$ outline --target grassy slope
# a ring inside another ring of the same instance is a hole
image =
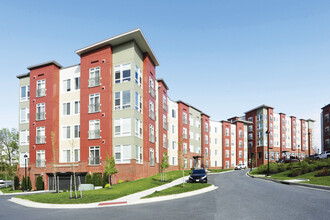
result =
[[[19,196],[17,198],[27,199],[33,201],[42,203],[61,204],[77,204],[98,202],[116,199],[124,196],[138,192],[155,187],[165,184],[181,177],[182,177],[182,171],[171,171],[167,173],[167,182],[160,182],[160,174],[145,178],[134,181],[113,185],[111,189],[103,189],[87,191],[83,191],[83,199],[69,199],[70,194],[69,192],[61,193],[39,194]],[[186,170],[185,175],[189,175],[190,170]]]
[[[149,198],[163,196],[169,195],[182,193],[196,190],[201,189],[206,187],[211,186],[211,184],[201,183],[186,183],[182,189],[182,184],[175,186],[169,188],[161,191],[157,191],[143,198]]]
[[[231,169],[211,169],[207,170],[210,171],[212,173],[218,173],[233,170]]]
[[[330,176],[319,177],[315,177],[315,173],[316,175],[319,171],[312,172],[298,176],[294,177],[289,177],[290,171],[286,171],[281,173],[273,174],[272,173],[271,178],[282,180],[299,179],[307,179],[311,180],[307,182],[303,182],[301,183],[306,183],[319,185],[330,186]]]
[[[22,192],[22,190],[12,190],[12,187],[8,187],[6,188],[1,188],[0,190],[4,193],[15,193]]]

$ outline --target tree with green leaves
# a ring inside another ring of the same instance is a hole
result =
[[[166,151],[163,156],[162,161],[160,165],[161,171],[161,181],[166,181],[166,170],[169,166],[168,161],[168,156]]]
[[[23,191],[27,189],[27,185],[25,176],[23,176],[21,182],[21,190]]]
[[[14,179],[14,190],[18,190],[19,188],[19,180],[18,176],[15,176]]]
[[[112,183],[112,175],[116,174],[117,172],[118,174],[118,171],[115,166],[115,162],[114,157],[112,157],[109,155],[107,155],[106,159],[106,163],[104,172],[107,176],[108,175],[110,187],[111,189]]]
[[[11,130],[7,128],[4,128],[0,130],[0,153],[1,155],[3,151],[5,153],[4,154],[1,159],[4,160],[4,163],[7,169],[7,171],[8,175],[12,177],[13,180],[14,178],[13,165],[13,161],[17,161],[18,157],[17,158],[19,145],[18,144],[19,137],[18,133],[16,129]],[[14,190],[14,186],[13,184],[13,188]]]
[[[55,144],[55,134],[52,130],[51,135],[51,140],[53,155],[52,169],[54,178],[54,187],[55,191],[59,193],[58,186],[59,183],[57,183],[57,178],[56,173],[57,175],[57,169],[56,156],[57,150]]]

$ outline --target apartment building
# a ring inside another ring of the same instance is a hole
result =
[[[290,158],[291,157],[305,158],[313,152],[312,143],[314,120],[297,119],[295,116],[288,116],[283,113],[276,113],[272,110],[275,108],[265,105],[260,106],[245,112],[245,119],[253,123],[248,126],[248,150],[249,158],[255,159],[255,165],[265,164],[268,160],[268,139],[269,141],[270,161],[272,162],[284,157]],[[269,133],[265,132],[269,131]]]
[[[330,104],[327,105],[322,108],[322,109],[320,121],[321,121],[321,152],[328,151],[330,150],[330,121],[329,117],[330,113]]]

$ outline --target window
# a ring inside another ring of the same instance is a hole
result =
[[[325,123],[324,121],[325,124],[329,123],[329,114],[325,114],[324,119]]]
[[[218,128],[216,126],[215,128],[215,133],[219,132],[218,131]]]
[[[193,168],[193,163],[191,158],[190,161],[190,168]]]
[[[80,88],[80,77],[76,77],[75,79],[74,77],[74,88],[75,90],[79,90]]]
[[[93,87],[101,85],[100,84],[100,67],[94,67],[96,68],[91,68],[89,71],[89,87]]]
[[[89,108],[88,113],[91,113],[100,112],[100,93],[95,93],[97,94],[90,94],[89,97]]]
[[[165,94],[163,94],[163,108],[167,113],[168,108],[167,103],[167,98]]]
[[[188,162],[186,156],[184,159],[184,168],[187,169],[188,167]]]
[[[248,138],[249,140],[253,140],[253,134],[249,134]]]
[[[183,128],[183,138],[186,139],[187,139],[187,128]]]
[[[76,162],[80,161],[80,149],[74,149],[74,162]]]
[[[154,166],[155,165],[154,150],[150,148],[149,153],[150,166]]]
[[[172,134],[175,134],[176,128],[176,126],[174,125],[172,125]]]
[[[20,89],[20,101],[25,101],[29,100],[30,92],[30,86],[28,85],[24,86],[23,85]]]
[[[225,150],[225,158],[229,158],[229,150]]]
[[[176,118],[176,112],[173,108],[172,111],[172,118]]]
[[[65,162],[71,162],[71,150],[69,149],[64,149],[66,150],[62,150],[62,161]]]
[[[241,141],[239,141],[239,148],[242,148],[243,146],[243,142]]]
[[[216,157],[218,154],[218,150],[216,148],[214,154]]]
[[[154,130],[154,126],[150,124],[149,127],[149,141],[152,143],[156,142],[155,141]]]
[[[74,114],[80,114],[80,101],[75,101],[74,104]]]
[[[135,92],[135,109],[140,112],[142,112],[142,96],[137,92]]]
[[[36,97],[41,97],[45,96],[45,80],[41,80],[37,81]]]
[[[268,151],[265,151],[265,159],[268,159]]]
[[[116,137],[131,136],[131,118],[121,118],[119,119],[115,119],[114,123],[115,129],[115,134],[114,136]]]
[[[141,164],[143,163],[143,150],[141,146],[137,146],[137,145],[135,146],[136,150],[135,148],[136,158],[136,163]]]
[[[130,102],[130,90],[125,90],[127,91],[115,92],[115,110],[126,109],[131,107]]]
[[[215,167],[217,167],[217,161],[215,161]]]
[[[28,145],[29,143],[29,130],[21,130],[20,133],[20,137],[19,135],[20,141],[20,145]]]
[[[183,123],[186,124],[187,124],[187,113],[183,112]]]
[[[63,134],[62,132],[63,136],[62,135],[63,139],[70,139],[71,137],[71,126],[63,126]]]
[[[243,136],[243,134],[242,130],[239,130],[239,138],[242,138]]]
[[[167,123],[167,119],[165,114],[163,114],[163,127],[166,131],[168,128]]]
[[[189,152],[194,152],[194,148],[193,145],[190,145],[189,148]]]
[[[155,95],[154,86],[154,82],[152,78],[150,76],[149,79],[149,92],[152,97],[156,96]]]
[[[275,152],[273,151],[269,153],[271,153],[271,159],[270,157],[271,160],[275,160]]]
[[[253,131],[253,125],[249,125],[248,127],[248,131],[251,132]]]
[[[260,152],[258,152],[258,158],[259,160],[262,156],[262,153]]]
[[[198,133],[196,133],[196,140],[200,140],[200,134]]]
[[[141,70],[136,64],[135,66],[135,83],[139,85],[141,88],[142,86],[142,75]]]
[[[250,117],[249,116],[248,121],[252,122],[254,120],[252,119],[254,118]]]
[[[70,92],[71,90],[71,79],[67,79],[63,80],[63,92]]]
[[[70,108],[71,110],[70,106],[70,102],[66,102],[68,103],[63,103],[63,116],[67,116],[70,115]]]
[[[209,155],[208,148],[205,148],[205,156],[208,157]]]
[[[228,170],[229,166],[229,161],[226,161],[225,164],[225,165]]]
[[[150,99],[149,102],[149,116],[153,121],[155,119],[155,115],[154,104]]]
[[[229,136],[229,128],[225,128],[225,136]]]
[[[174,145],[176,145],[174,140],[173,142],[172,140],[172,149],[175,150],[176,148],[176,146]]]
[[[208,123],[205,123],[205,131],[208,132]]]
[[[249,142],[249,143],[248,147],[251,148],[253,147],[253,142]]]
[[[215,138],[215,144],[218,144],[218,140],[219,139]]]
[[[89,165],[99,165],[100,163],[100,147],[98,146],[92,146],[90,147],[89,148]]]
[[[197,116],[196,123],[196,127],[200,128],[200,120]]]
[[[205,135],[205,144],[208,144],[208,135]]]
[[[239,151],[239,158],[243,158],[243,151]]]
[[[192,115],[190,115],[189,118],[189,123],[192,127],[194,125],[194,121]]]
[[[37,127],[36,130],[36,144],[44,144],[45,142],[45,127]]]
[[[36,167],[45,167],[45,150],[37,150],[36,153]]]
[[[188,148],[187,143],[183,143],[183,153],[186,154],[187,154],[188,149],[186,148]]]
[[[166,150],[167,146],[167,138],[166,134],[163,134],[163,148],[165,148]]]
[[[29,108],[21,108],[20,111],[20,123],[28,123],[29,121]]]
[[[131,81],[131,64],[125,64],[121,65],[115,66],[115,81],[116,85],[118,83],[128,82]]]
[[[225,139],[225,146],[228,147],[229,147],[229,139]]]
[[[143,130],[142,121],[136,118],[135,119],[135,136],[140,137],[138,138],[142,138],[143,132]]]
[[[100,137],[100,120],[90,120],[89,123],[89,137],[87,138],[92,139],[99,139]]]
[[[28,167],[29,160],[29,152],[20,152],[20,165],[21,167],[25,167],[25,162],[27,167]],[[27,155],[28,157],[26,158],[23,156]]]
[[[40,103],[36,105],[36,121],[45,120],[45,103]]]
[[[120,163],[131,163],[132,156],[131,153],[131,145],[116,145],[115,148],[115,162],[119,164]]]
[[[74,138],[80,138],[80,125],[74,125]]]

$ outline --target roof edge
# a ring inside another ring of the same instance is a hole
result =
[[[59,63],[54,60],[52,60],[50,61],[45,62],[38,64],[29,66],[26,68],[30,70],[34,69],[49,65],[53,65],[52,64],[60,68],[61,69],[62,67]]]

